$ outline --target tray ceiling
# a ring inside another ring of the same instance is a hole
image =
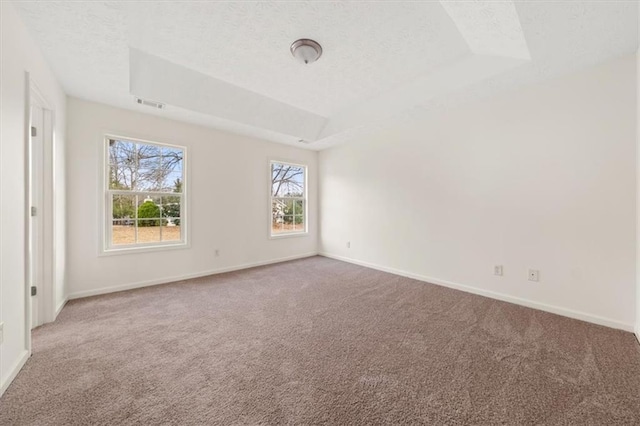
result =
[[[637,4],[633,2],[462,2],[444,1],[425,2],[15,2],[67,93],[73,96],[294,145],[302,138],[309,149],[322,149],[418,110],[454,99],[471,98],[545,78],[636,50],[637,46]],[[324,51],[320,61],[306,66],[294,60],[289,51],[290,43],[299,38],[312,38],[320,43]],[[134,95],[168,104],[166,109],[157,111],[135,104]]]

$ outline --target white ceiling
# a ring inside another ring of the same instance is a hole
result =
[[[313,149],[322,149],[422,109],[479,97],[585,67],[638,49],[638,2],[590,1],[538,2],[485,1],[465,2],[444,0],[427,2],[200,2],[180,1],[151,2],[135,1],[93,2],[14,2],[68,94],[72,96]],[[305,66],[293,60],[288,47],[297,38],[313,38],[323,46],[323,55],[317,63]],[[133,94],[168,104],[166,110],[158,111],[134,103]],[[301,146],[299,138],[311,142]]]

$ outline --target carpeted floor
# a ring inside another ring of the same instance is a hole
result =
[[[55,323],[41,327],[33,332],[33,356],[0,401],[0,425],[233,424],[565,424],[585,425],[640,424],[640,347],[632,334],[594,325],[320,257],[69,302]]]

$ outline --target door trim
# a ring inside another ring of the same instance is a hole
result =
[[[30,299],[31,309],[31,329],[43,324],[44,320],[44,306],[43,285],[45,281],[44,268],[44,227],[43,218],[44,196],[44,136],[46,132],[44,118],[45,110],[38,101],[32,98],[30,108],[30,125],[29,162],[29,179],[28,183],[29,203],[27,215],[29,233],[27,242],[29,257],[27,261],[30,267],[27,279],[28,285],[32,290],[35,285],[37,292],[31,291]]]
[[[26,308],[25,322],[27,349],[31,351],[31,283],[29,250],[28,246],[31,237],[29,229],[31,219],[30,212],[31,203],[30,196],[30,165],[29,151],[31,140],[31,107],[35,105],[43,109],[42,150],[42,171],[41,180],[42,206],[38,206],[38,214],[40,218],[41,258],[40,262],[42,282],[37,284],[39,301],[38,323],[43,324],[54,321],[57,311],[55,304],[55,290],[54,286],[56,274],[55,267],[56,254],[55,249],[55,196],[54,164],[55,122],[55,113],[52,105],[43,94],[29,72],[26,72],[26,106],[25,110],[26,118],[25,140],[26,160],[25,177],[27,184],[25,188],[25,208],[26,220],[25,227],[26,275],[25,286]]]

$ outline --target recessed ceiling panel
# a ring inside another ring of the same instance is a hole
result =
[[[129,40],[133,47],[227,82],[326,117],[348,106],[374,96],[435,69],[471,51],[444,9],[436,2],[303,2],[135,2],[129,6]],[[289,50],[290,43],[301,38],[311,38],[323,46],[322,58],[307,67],[294,60]]]
[[[417,110],[468,100],[583,68],[638,49],[638,2],[598,1],[444,1],[440,2],[275,2],[141,1],[15,2],[16,7],[67,93],[76,97],[317,150],[347,140],[361,129],[375,128]],[[318,61],[307,66],[295,60],[288,49],[292,41],[308,37],[321,43],[324,52]],[[130,47],[161,62],[144,70],[129,58]],[[162,111],[136,105],[133,94],[168,104]],[[300,137],[314,143],[299,145]],[[170,73],[175,80],[166,81]]]

